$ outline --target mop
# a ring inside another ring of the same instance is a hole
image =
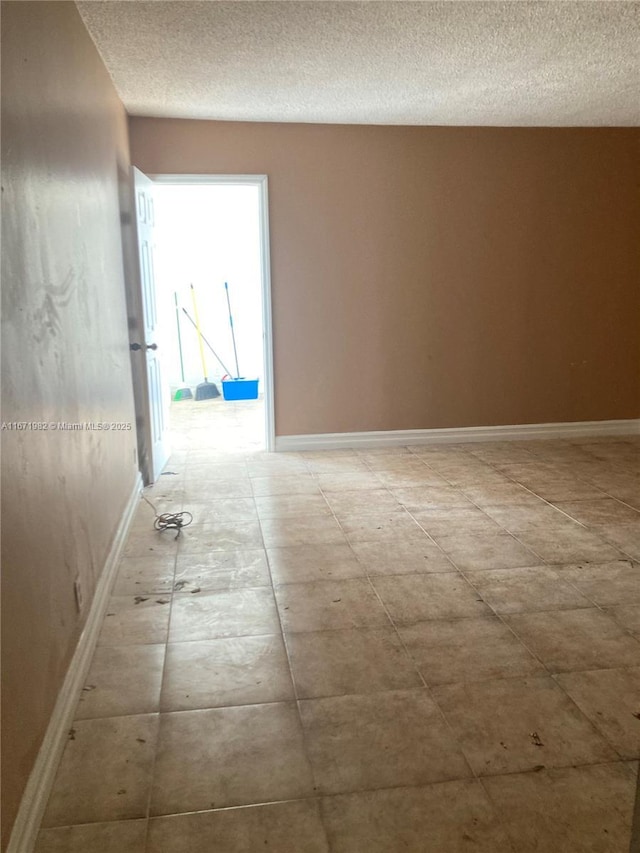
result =
[[[213,348],[208,340],[202,332],[200,332],[202,340],[209,349],[213,355],[219,363],[225,372],[225,375],[230,375],[229,369],[227,367]],[[182,309],[187,318],[193,326],[197,329],[196,324],[191,316],[184,307]]]
[[[174,297],[176,313],[177,330],[177,334],[180,362],[181,375],[182,383],[182,387],[177,390],[174,396],[174,400],[177,401],[187,399],[192,399],[193,395],[191,389],[185,385],[185,379],[182,347],[181,334],[180,318],[177,293],[174,291]]]
[[[240,375],[233,318],[232,315],[228,284],[226,281],[224,284],[228,309],[229,321],[232,339],[236,371],[235,377],[231,378],[223,377],[222,381],[223,391],[223,396],[225,400],[246,400],[258,398],[258,379],[248,379]]]
[[[235,379],[240,379],[240,376],[236,343],[233,319],[231,311],[228,283],[225,280],[224,284],[228,308],[229,320],[232,339],[236,370]]]
[[[190,285],[194,309],[195,324],[198,338],[200,354],[203,370],[204,381],[196,387],[195,401],[199,401],[219,397],[220,393],[217,387],[214,383],[208,381],[206,362],[199,320],[194,284]]]

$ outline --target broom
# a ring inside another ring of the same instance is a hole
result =
[[[177,292],[174,292],[174,297],[176,313],[177,331],[179,353],[182,384],[182,387],[177,390],[174,396],[174,400],[176,401],[193,398],[193,394],[190,388],[185,385],[185,381],[183,357],[181,334],[180,317]]]
[[[219,397],[220,393],[216,385],[207,379],[207,370],[204,349],[200,327],[194,284],[190,285],[194,309],[194,313],[196,328],[203,371],[204,381],[196,387],[195,400],[200,401],[206,399],[210,399]]]
[[[213,348],[208,340],[205,336],[204,333],[200,332],[201,337],[203,342],[209,349],[213,355],[219,363],[225,372],[225,375],[230,375],[230,371]],[[185,315],[192,325],[197,329],[196,324],[191,316],[183,306],[182,310]]]

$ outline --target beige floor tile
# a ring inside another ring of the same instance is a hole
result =
[[[342,516],[341,524],[351,544],[362,542],[382,542],[416,540],[421,541],[426,538],[426,534],[406,511],[402,510],[397,512],[378,513],[365,515]]]
[[[551,563],[566,563],[584,561],[601,562],[618,559],[622,556],[619,550],[609,544],[600,536],[577,525],[570,529],[546,530],[542,527],[535,529],[518,531],[518,538],[527,546],[533,549],[545,561]]]
[[[248,522],[225,522],[221,521],[203,525],[197,528],[188,528],[181,534],[178,554],[183,555],[189,553],[254,549],[263,547],[262,535],[258,521]]]
[[[345,543],[335,545],[306,545],[271,549],[267,551],[269,562],[274,583],[301,583],[320,580],[342,579],[365,576],[365,568],[357,559],[353,550]]]
[[[292,458],[279,454],[270,454],[257,459],[248,456],[247,468],[250,477],[257,477],[294,476],[298,474],[309,474],[309,468],[305,462],[298,458]]]
[[[617,669],[608,669],[558,675],[555,679],[571,697],[582,711],[620,754],[627,759],[640,759],[640,666]]]
[[[369,465],[373,465],[377,463],[388,463],[392,464],[396,462],[400,464],[409,461],[421,462],[411,453],[410,446],[400,446],[378,447],[369,447],[355,450],[357,456],[363,460]]]
[[[513,504],[499,505],[485,505],[485,510],[490,517],[510,532],[517,534],[521,531],[531,530],[548,534],[552,530],[564,530],[574,531],[582,528],[571,518],[554,506],[541,502],[539,506]]]
[[[217,707],[285,701],[294,698],[288,663],[282,639],[279,635],[265,635],[168,644],[161,700],[161,711],[190,710]]]
[[[528,464],[535,463],[535,457],[531,450],[531,442],[523,441],[505,441],[501,442],[478,442],[468,447],[469,451],[474,457],[492,465],[497,464],[501,465]]]
[[[176,559],[174,554],[170,555],[159,555],[153,556],[123,558],[118,571],[112,593],[117,596],[139,595],[167,593],[172,590]]]
[[[340,448],[338,449],[317,450],[315,451],[309,450],[300,452],[298,455],[308,464],[314,461],[330,459],[336,460],[343,459],[347,461],[358,456],[356,450],[352,448]]]
[[[416,456],[430,465],[437,464],[441,465],[446,463],[457,462],[472,461],[473,458],[467,448],[457,444],[455,445],[419,445],[411,446],[410,449]]]
[[[179,554],[177,564],[174,587],[175,591],[196,592],[228,591],[236,589],[269,586],[271,582],[265,553],[263,549],[253,549],[251,550],[225,551],[215,551],[207,553]]]
[[[454,536],[474,534],[496,534],[504,532],[500,525],[481,510],[470,503],[468,507],[453,507],[414,511],[412,515],[426,532],[435,537],[446,536]]]
[[[177,543],[174,531],[169,530],[161,531],[153,529],[153,519],[151,519],[148,530],[138,531],[129,536],[123,552],[123,558],[159,556],[166,558],[176,555],[177,550]],[[174,510],[158,507],[161,512]]]
[[[550,677],[531,677],[524,679],[506,679],[439,686],[432,688],[432,694],[441,708],[473,769],[480,776],[533,770],[541,766],[552,767],[616,760],[617,755],[588,720]]]
[[[143,820],[120,821],[109,823],[97,823],[40,830],[34,853],[145,853],[147,821]]]
[[[204,480],[199,482],[195,479],[187,482],[184,493],[185,508],[189,508],[191,500],[201,500],[205,498],[212,500],[234,499],[241,498],[251,498],[254,494],[251,481],[247,478],[230,478],[211,481]]]
[[[323,492],[327,493],[339,491],[350,491],[362,489],[368,490],[373,489],[378,489],[385,485],[377,475],[368,469],[357,473],[319,473],[316,480],[318,485]]]
[[[453,619],[486,615],[490,615],[490,611],[475,591],[459,573],[455,573],[402,575],[372,578],[372,582],[395,623],[402,624],[434,619]]]
[[[605,612],[613,618],[621,626],[640,640],[640,605],[621,605],[603,608]]]
[[[460,490],[449,486],[421,486],[397,488],[393,492],[403,505],[412,513],[430,509],[442,509],[452,507],[457,507],[471,509],[474,505]]]
[[[369,576],[377,576],[418,573],[432,573],[455,572],[455,567],[438,546],[425,539],[383,543],[354,543],[352,547],[358,559]]]
[[[144,501],[134,515],[128,530],[128,540],[141,535],[145,536],[156,533],[154,526],[157,509],[158,513],[181,511],[185,492],[184,483],[180,483],[180,487],[154,494],[152,492],[154,486],[145,487],[145,497],[155,505],[156,511]]]
[[[625,560],[598,564],[591,563],[573,567],[563,567],[561,571],[562,578],[566,578],[584,594],[599,605],[640,603],[640,564]]]
[[[434,467],[436,471],[446,478],[453,486],[460,488],[465,486],[480,485],[500,485],[504,483],[505,479],[504,475],[492,467],[478,462],[473,463],[455,464],[442,464],[432,461],[430,464]]]
[[[463,468],[458,471],[454,471],[450,473],[444,470],[442,472],[451,484],[460,489],[476,486],[501,486],[510,482],[501,469],[501,465],[494,465],[491,467],[488,466],[482,469],[471,469],[467,471]]]
[[[624,555],[631,557],[636,560],[640,561],[640,535],[636,526],[624,525],[609,525],[599,528],[599,532],[605,540],[620,551],[624,552]],[[613,560],[621,555],[617,553],[613,556]]]
[[[640,643],[630,636],[611,618],[596,608],[573,610],[563,610],[511,615],[503,617],[522,640],[540,659],[551,672],[558,672],[635,665],[640,659]]]
[[[265,546],[271,548],[294,546],[309,544],[348,544],[342,529],[333,516],[318,515],[314,516],[306,515],[280,519],[263,519],[261,523]]]
[[[592,602],[587,599],[571,584],[565,580],[566,572],[558,573],[552,567],[539,566],[527,568],[491,570],[465,573],[468,580],[476,588],[487,604],[501,614],[587,607],[592,607]]]
[[[379,473],[399,471],[420,472],[429,472],[429,468],[424,461],[410,452],[408,448],[398,448],[399,452],[392,453],[390,450],[379,449],[377,453],[373,448],[371,452],[358,451],[358,456],[373,470]]]
[[[343,475],[352,475],[367,474],[370,470],[364,461],[355,455],[338,457],[326,456],[305,459],[309,470],[317,476],[325,474],[331,475],[336,474]]]
[[[73,724],[55,780],[42,823],[44,827],[70,825],[102,821],[112,821],[145,817],[150,786],[158,722],[158,715],[142,715],[78,721]]]
[[[396,465],[373,469],[386,487],[396,494],[404,489],[429,488],[447,488],[449,484],[445,478],[419,460],[410,465]]]
[[[592,484],[569,477],[562,479],[549,479],[538,483],[534,482],[527,485],[531,490],[542,498],[553,503],[570,500],[574,501],[598,499],[604,497],[604,492]]]
[[[397,495],[399,491],[417,489],[447,488],[451,487],[446,479],[432,469],[423,464],[410,468],[390,468],[386,470],[376,470],[375,472],[379,478],[382,485]]]
[[[603,497],[595,500],[570,500],[557,503],[558,507],[566,513],[580,522],[589,526],[616,525],[634,525],[639,539],[640,539],[640,512],[611,497]]]
[[[339,520],[346,519],[354,516],[393,512],[402,510],[400,503],[387,489],[364,490],[333,492],[327,494],[327,502]]]
[[[539,565],[541,557],[523,545],[507,533],[498,534],[465,534],[454,536],[434,536],[437,542],[458,568],[464,571],[469,571],[489,569],[507,569]]]
[[[251,478],[250,484],[256,497],[283,495],[321,495],[320,488],[316,479],[309,473],[299,473],[295,475],[256,477]]]
[[[305,756],[300,725],[295,703],[281,703],[162,714],[151,804],[151,815],[159,815],[305,797],[314,794],[310,768]]]
[[[514,774],[489,778],[483,782],[499,816],[519,853],[540,853],[544,851],[560,851],[566,853],[626,853],[629,848],[635,781],[629,768],[621,763],[572,768],[550,769],[535,773]]]
[[[175,642],[277,633],[280,629],[272,591],[268,588],[256,588],[213,593],[175,593],[172,610],[169,637],[170,642]]]
[[[255,502],[252,496],[240,497],[222,497],[215,489],[201,494],[199,500],[191,502],[185,508],[193,514],[193,521],[190,532],[200,526],[207,524],[217,524],[229,522],[233,523],[257,521],[257,512]]]
[[[631,506],[633,508],[640,511],[640,486],[636,486],[632,487],[624,487],[612,491],[611,495]]]
[[[258,497],[255,500],[260,519],[266,519],[286,518],[310,515],[331,515],[331,510],[323,495],[319,493],[317,494],[277,495]]]
[[[362,578],[280,585],[276,591],[276,596],[284,630],[290,632],[318,631],[338,629],[389,626],[389,620],[382,605],[368,581]]]
[[[406,653],[395,631],[391,628],[357,629],[290,634],[287,639],[291,664],[298,696],[304,698],[374,692],[423,686],[415,666]]]
[[[518,484],[510,482],[499,484],[477,484],[462,487],[462,492],[474,503],[479,506],[518,505],[537,507],[544,504],[540,498],[524,487]]]
[[[399,633],[406,647],[429,685],[543,674],[544,668],[500,620],[486,617],[440,621],[436,620],[399,627]]]
[[[165,652],[165,645],[150,645],[141,644],[126,646],[97,646],[75,713],[75,719],[85,719],[150,713],[159,711],[159,700]]]
[[[193,463],[189,462],[189,480],[191,483],[195,479],[200,481],[211,480],[227,480],[233,478],[240,479],[248,477],[248,472],[246,464],[237,462],[213,464],[201,463]]]
[[[479,853],[512,853],[512,849],[479,782],[462,780],[411,788],[404,787],[331,797],[323,800],[322,811],[333,853],[400,853],[462,853],[467,850]]]
[[[145,643],[157,644],[166,642],[168,629],[170,610],[170,596],[166,595],[154,596],[114,596],[109,601],[97,645],[127,645]]]
[[[168,817],[154,818],[150,821],[148,853],[214,853],[252,853],[264,850],[280,853],[329,853],[325,832],[320,815],[318,801],[307,800],[204,812],[197,814],[176,815]]]
[[[431,782],[470,777],[469,768],[435,704],[425,689],[304,700],[299,703],[308,752],[319,792],[326,794],[408,785],[423,785]]]

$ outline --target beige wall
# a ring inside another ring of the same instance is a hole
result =
[[[73,3],[2,3],[2,421],[134,421],[120,235],[119,185],[127,180],[128,150],[126,116]],[[2,496],[3,844],[7,840],[15,812],[91,602],[92,596],[136,476],[134,432],[2,432]],[[76,612],[73,584],[78,574],[86,600],[81,615]]]
[[[269,176],[276,394],[276,431],[278,435],[629,418],[640,416],[640,251],[640,132],[636,129],[427,128],[251,124],[136,118],[130,120],[132,161],[146,173],[265,173]]]

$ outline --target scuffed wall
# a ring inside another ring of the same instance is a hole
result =
[[[632,128],[503,128],[339,126],[231,123],[144,118],[130,119],[132,161],[146,173],[267,174],[269,178],[275,376],[276,431],[278,435],[636,418],[640,415],[640,251],[640,130]]]
[[[89,608],[117,526],[135,482],[137,467],[135,460],[136,440],[123,275],[118,187],[129,173],[126,116],[73,2],[2,3],[2,419],[4,423],[131,424],[131,429],[92,430],[27,428],[2,430],[2,787],[3,847],[7,842],[15,813]],[[74,594],[74,580],[80,581],[83,603],[79,613]]]

